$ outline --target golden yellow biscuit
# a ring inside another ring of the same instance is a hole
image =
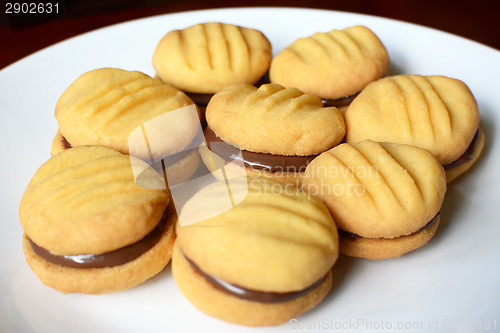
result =
[[[376,35],[369,28],[362,26],[353,26],[340,30],[334,30],[324,33],[319,32],[305,38],[299,38],[274,57],[271,63],[269,74],[271,82],[280,84],[286,87],[296,87],[306,93],[313,94],[325,99],[338,99],[358,93],[369,83],[386,75],[389,68],[389,57],[385,48]]]
[[[379,143],[368,140],[350,144],[344,143],[322,154],[309,164],[302,179],[302,188],[320,199],[326,204],[333,216],[339,229],[362,238],[385,240],[370,245],[391,246],[391,242],[384,241],[414,234],[429,224],[440,211],[446,191],[446,177],[444,169],[430,152],[414,146],[389,143]],[[396,246],[390,256],[398,256],[402,254]],[[406,237],[399,240],[413,242],[416,237]],[[362,245],[358,240],[350,245]],[[422,239],[421,245],[425,244],[429,239]],[[408,251],[413,248],[407,246]]]
[[[476,101],[470,90],[462,81],[442,76],[398,75],[381,79],[368,85],[355,99],[344,114],[347,128],[345,142],[356,142],[368,139],[370,140],[414,145],[429,150],[444,165],[454,162],[467,150],[478,130],[479,122],[479,115]]]
[[[263,33],[257,30],[224,23],[209,22],[194,25],[184,29],[170,31],[160,40],[153,54],[153,66],[161,80],[173,85],[186,92],[201,93],[214,93],[220,90],[225,86],[235,83],[256,83],[268,70],[272,55],[270,42]]]
[[[289,184],[285,185],[263,177],[244,177],[238,181],[233,179],[229,184],[230,193],[226,182],[219,182],[211,185],[195,195],[180,212],[177,240],[178,253],[173,266],[174,277],[185,295],[201,310],[222,320],[251,326],[276,325],[310,309],[324,297],[330,288],[329,273],[338,256],[338,237],[335,225],[327,209],[321,202]],[[245,289],[244,295],[236,296],[227,290],[228,284],[236,288]],[[243,315],[246,310],[253,308],[261,315],[245,319]],[[214,292],[214,288],[220,288],[225,285],[225,291]],[[270,318],[261,317],[267,308]],[[211,299],[212,294],[216,303],[205,303]],[[234,204],[229,204],[228,195],[233,198]],[[257,297],[248,290],[257,292]],[[277,317],[281,310],[286,311]]]
[[[440,221],[440,215],[437,215],[429,226],[411,234],[392,238],[372,238],[360,237],[350,233],[340,231],[339,244],[340,252],[346,255],[354,257],[358,257],[376,260],[397,257],[422,247],[430,241],[436,232]]]
[[[234,143],[242,149],[250,151],[282,155],[293,155],[306,156],[320,153],[336,145],[343,139],[345,131],[343,118],[340,112],[334,107],[323,107],[321,101],[317,96],[306,94],[295,88],[286,88],[277,84],[264,84],[258,88],[248,84],[237,84],[226,88],[214,95],[208,105],[206,113],[208,126],[224,141]]]
[[[344,117],[336,107],[323,107],[321,100],[316,96],[303,93],[295,88],[285,88],[277,84],[265,84],[257,88],[249,84],[236,84],[227,87],[214,95],[210,101],[206,113],[208,126],[205,130],[205,139],[212,153],[218,155],[227,162],[229,168],[239,174],[258,175],[275,179],[282,182],[300,185],[300,176],[309,162],[318,154],[338,144],[345,135]],[[211,168],[201,151],[202,158],[207,166]]]
[[[171,199],[162,177],[148,165],[137,178],[133,174],[134,163],[142,166],[145,162],[103,146],[79,146],[60,152],[52,157],[38,169],[25,190],[19,208],[20,221],[25,233],[24,247],[27,261],[43,282],[63,292],[103,293],[133,286],[152,276],[168,263],[170,256],[164,254],[169,252],[173,243],[173,231],[176,216],[173,207],[166,209]],[[125,274],[121,283],[108,279],[120,279],[120,273]],[[99,276],[104,279],[91,281]],[[75,281],[60,282],[67,279]]]
[[[117,292],[131,288],[147,280],[163,270],[168,263],[172,255],[172,250],[175,240],[175,234],[173,226],[175,221],[170,220],[166,222],[169,226],[155,245],[149,250],[137,258],[124,264],[109,267],[99,268],[76,268],[64,266],[52,263],[44,259],[35,253],[26,235],[23,238],[23,249],[28,264],[34,272],[44,284],[63,293],[105,294],[106,293]],[[175,220],[175,214],[171,214],[170,218]]]
[[[299,315],[312,309],[321,302],[331,289],[332,283],[332,273],[329,271],[322,282],[309,292],[292,300],[278,303],[267,303],[251,301],[235,297],[227,294],[215,288],[192,267],[183,255],[177,244],[174,247],[172,258],[172,271],[180,289],[187,299],[199,310],[210,316],[232,323],[241,325],[254,327],[279,325],[299,316]]]
[[[145,160],[153,158],[162,158],[180,152],[191,143],[200,126],[198,111],[192,100],[179,90],[143,73],[112,68],[103,68],[90,71],[82,75],[70,85],[58,100],[55,111],[60,133],[71,146],[90,145],[100,145],[109,147],[125,154],[130,154]],[[144,140],[148,143],[148,149],[137,149],[142,147]]]

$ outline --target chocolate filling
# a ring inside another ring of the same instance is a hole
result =
[[[163,175],[163,168],[167,168],[172,165],[178,162],[187,156],[191,151],[191,149],[184,151],[153,161],[146,161],[147,163],[153,167],[156,171],[162,175]]]
[[[242,299],[256,302],[267,303],[277,303],[286,302],[297,298],[309,292],[323,282],[324,278],[323,277],[310,286],[302,290],[298,291],[281,293],[277,292],[265,292],[253,290],[228,283],[214,276],[208,274],[202,271],[199,266],[183,254],[185,259],[188,261],[192,268],[206,280],[215,288],[232,296]]]
[[[329,107],[333,106],[337,107],[348,106],[354,99],[359,93],[355,94],[336,99],[322,99],[323,106],[325,107]]]
[[[221,140],[208,126],[204,131],[206,141],[209,149],[227,162],[234,162],[237,164],[254,169],[262,170],[270,172],[303,172],[309,163],[319,155],[303,156],[295,156],[277,155],[266,153],[259,153],[242,150],[233,145]]]
[[[195,93],[186,92],[186,95],[196,104],[200,107],[203,106],[205,107],[209,102],[213,94]]]
[[[153,247],[160,239],[167,228],[167,219],[171,216],[173,209],[166,209],[161,219],[155,228],[143,238],[137,242],[119,249],[101,254],[64,255],[56,255],[34,243],[31,239],[28,238],[34,252],[39,256],[52,263],[63,266],[77,268],[98,268],[111,267],[121,265],[131,261],[135,259]]]
[[[73,146],[69,143],[65,137],[61,135],[62,137],[62,142],[64,149],[71,149]]]
[[[456,160],[448,164],[444,165],[444,169],[447,170],[458,166],[466,163],[472,159],[479,139],[479,129],[478,129],[469,146],[465,152]]]
[[[338,229],[338,231],[339,235],[343,238],[354,240],[355,239],[361,238],[365,238],[365,237],[340,229]],[[435,223],[437,219],[440,215],[440,211],[435,217],[424,226],[410,235],[416,234],[429,228]],[[397,237],[396,238],[402,237],[406,237],[408,235],[406,235]],[[378,239],[382,240],[386,238],[376,238],[374,239]],[[389,240],[392,238],[387,238]]]

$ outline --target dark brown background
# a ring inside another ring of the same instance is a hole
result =
[[[273,6],[306,7],[337,10],[368,14],[411,22],[439,29],[472,39],[500,50],[500,28],[497,1],[480,0],[360,0],[300,1],[293,0],[289,1],[237,1],[217,0],[213,1],[177,0],[69,0],[73,3],[65,13],[49,21],[30,27],[14,25],[5,14],[4,4],[9,1],[2,1],[2,10],[0,18],[0,69],[40,49],[73,36],[108,25],[148,16],[196,9],[251,6]]]

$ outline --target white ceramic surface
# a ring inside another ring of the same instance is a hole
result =
[[[205,332],[362,331],[463,332],[500,330],[500,211],[499,207],[500,181],[500,139],[497,133],[500,122],[500,52],[480,44],[446,33],[407,23],[375,17],[341,12],[304,9],[268,8],[239,8],[189,12],[152,17],[104,28],[65,41],[40,51],[0,71],[0,131],[2,151],[0,206],[1,221],[0,244],[0,332],[121,332]],[[160,38],[168,31],[206,21],[220,21],[261,29],[271,41],[275,53],[297,38],[317,32],[359,24],[366,25],[378,35],[388,49],[392,63],[392,73],[440,74],[458,78],[467,83],[477,99],[486,140],[484,155],[474,169],[449,187],[443,210],[442,222],[435,237],[426,247],[397,259],[372,261],[341,257],[334,269],[334,288],[322,304],[312,311],[279,327],[253,329],[227,324],[200,313],[184,298],[176,286],[170,272],[170,266],[156,277],[141,286],[116,294],[93,296],[75,294],[63,295],[41,284],[25,263],[21,247],[22,230],[18,218],[18,206],[23,192],[36,169],[49,158],[50,143],[58,128],[53,114],[56,101],[67,86],[85,71],[106,66],[141,71],[154,76],[151,60],[153,51]]]

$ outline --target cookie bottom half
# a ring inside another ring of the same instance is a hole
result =
[[[440,216],[437,216],[435,220],[430,226],[426,228],[406,236],[402,236],[394,238],[370,238],[360,237],[344,232],[339,232],[339,243],[340,253],[353,257],[372,259],[385,259],[398,257],[426,245],[434,235],[438,227],[440,220]]]
[[[280,325],[312,309],[321,302],[331,289],[332,283],[332,274],[330,270],[322,282],[309,292],[299,297],[289,301],[278,303],[265,303],[246,300],[235,297],[217,289],[196,271],[187,260],[182,253],[177,243],[174,247],[172,259],[172,270],[175,281],[183,294],[197,309],[212,317],[231,323],[252,327]]]
[[[26,235],[23,236],[23,249],[27,263],[33,271],[44,284],[63,293],[101,294],[121,291],[127,289],[131,288],[143,282],[157,274],[167,265],[171,258],[172,253],[172,249],[175,239],[174,221],[169,221],[168,229],[163,234],[159,241],[149,250],[134,260],[121,265],[111,267],[99,268],[75,268],[58,265],[47,261],[35,253]]]
[[[446,170],[446,177],[447,183],[450,183],[456,179],[470,169],[479,158],[484,148],[485,142],[485,136],[483,131],[479,128],[479,134],[476,145],[474,151],[470,160],[464,163],[454,167]]]

